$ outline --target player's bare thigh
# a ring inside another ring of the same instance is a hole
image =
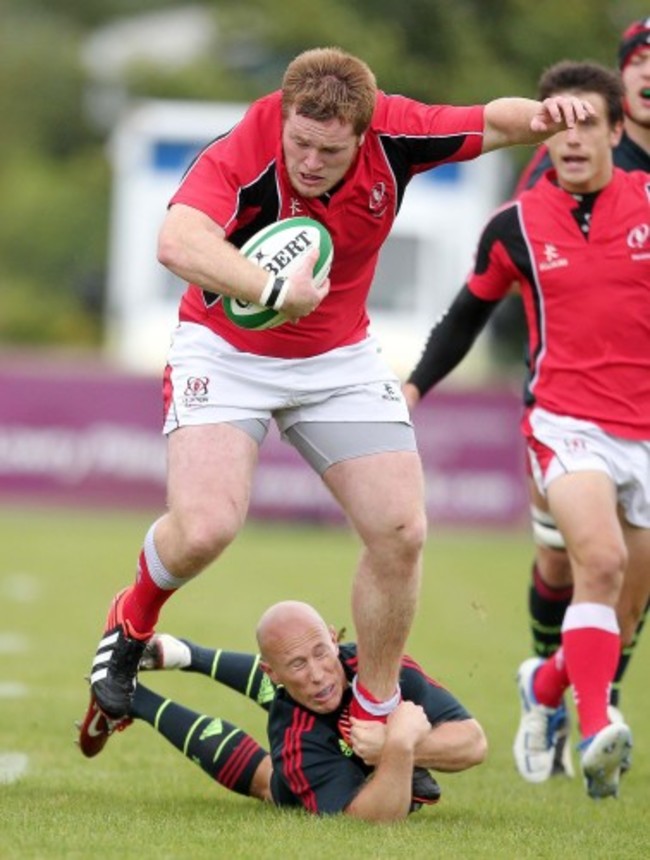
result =
[[[239,427],[224,423],[181,427],[168,436],[168,514],[160,523],[156,530],[156,545],[159,553],[173,569],[178,570],[188,553],[196,556],[213,557],[233,539],[243,524],[248,510],[253,472],[258,458],[258,443]]]
[[[424,531],[426,522],[423,472],[412,426],[400,418],[395,401],[382,404],[389,417],[384,421],[349,420],[317,421],[301,421],[287,428],[283,435],[322,478],[324,482],[350,518],[363,540],[367,541],[380,534],[410,527]],[[364,408],[356,403],[358,394],[353,391],[347,396],[348,407],[362,414]]]
[[[419,455],[411,450],[372,454],[342,461],[331,466],[323,475],[324,482],[340,503],[353,522],[362,539],[366,539],[379,532],[392,529],[415,528],[425,531],[426,525],[423,471]]]
[[[550,510],[565,539],[573,570],[575,602],[592,601],[615,605],[619,595],[624,571],[627,560],[624,540],[617,512],[616,489],[610,477],[602,471],[580,471],[561,475],[552,480],[547,489],[547,494]]]

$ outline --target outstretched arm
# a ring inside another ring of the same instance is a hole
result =
[[[483,152],[517,144],[536,144],[558,132],[570,128],[594,115],[595,111],[591,103],[578,96],[565,95],[549,97],[543,101],[514,97],[499,98],[488,103],[485,108]]]

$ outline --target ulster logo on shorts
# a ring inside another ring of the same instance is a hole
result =
[[[184,403],[185,407],[190,408],[202,405],[208,402],[208,397],[209,377],[203,377],[189,376],[187,380],[183,396]]]
[[[584,438],[577,436],[565,436],[563,439],[563,444],[566,451],[574,456],[578,456],[589,453],[586,441]]]

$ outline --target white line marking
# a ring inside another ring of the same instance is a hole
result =
[[[40,583],[37,577],[26,573],[15,573],[0,579],[0,589],[3,595],[8,599],[18,603],[30,603],[37,599],[41,593],[41,588]]]
[[[22,698],[27,695],[27,688],[25,684],[18,682],[12,682],[0,682],[0,699],[13,699]]]
[[[26,773],[28,766],[28,757],[24,753],[0,753],[0,784],[9,784],[15,782]]]
[[[16,654],[28,651],[28,639],[23,635],[18,633],[4,632],[0,632],[0,654]]]

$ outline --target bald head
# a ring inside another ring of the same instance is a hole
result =
[[[264,612],[259,621],[256,630],[256,637],[259,649],[264,659],[268,661],[271,654],[282,648],[284,643],[301,637],[306,630],[320,630],[329,633],[329,628],[320,614],[309,604],[298,601],[282,601],[271,606]]]
[[[259,649],[262,656],[262,666],[274,683],[283,686],[293,699],[316,713],[329,713],[339,707],[347,682],[344,670],[338,656],[339,651],[335,629],[328,626],[320,615],[311,605],[297,601],[283,601],[272,606],[264,612],[257,626],[256,635]]]

